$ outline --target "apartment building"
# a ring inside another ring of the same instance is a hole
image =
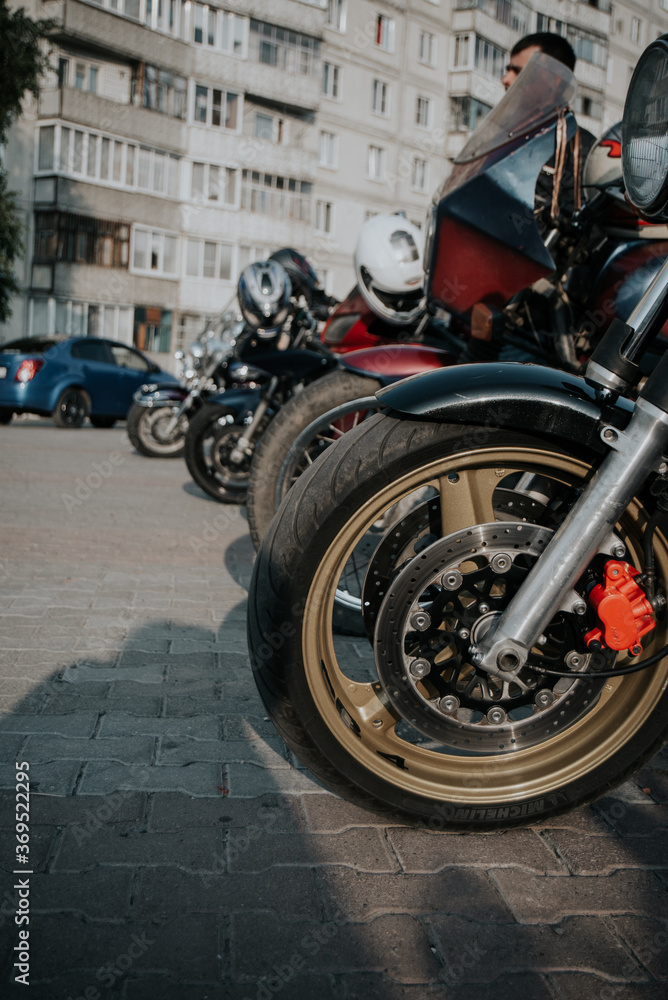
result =
[[[292,245],[309,255],[329,291],[342,297],[353,283],[352,256],[359,227],[377,212],[401,211],[421,225],[433,194],[471,131],[503,94],[500,79],[514,41],[531,30],[556,30],[570,39],[578,56],[578,118],[595,135],[620,118],[629,75],[645,44],[668,27],[668,0],[597,0],[271,0],[30,0],[28,13],[55,19],[51,71],[38,102],[27,100],[24,115],[14,128],[3,156],[26,223],[26,255],[17,272],[22,289],[0,339],[26,334],[96,334],[114,337],[163,356],[190,339],[231,300],[241,268],[281,246]]]

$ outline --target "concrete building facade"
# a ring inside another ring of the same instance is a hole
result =
[[[3,154],[12,189],[17,190],[26,228],[26,254],[17,271],[22,291],[0,338],[57,333],[111,336],[163,356],[184,344],[232,299],[241,268],[281,246],[292,245],[309,256],[330,292],[343,297],[354,281],[352,257],[359,227],[371,214],[400,210],[421,226],[433,195],[471,131],[504,92],[500,80],[514,41],[532,30],[552,30],[567,36],[578,54],[578,119],[596,135],[620,118],[630,74],[646,43],[668,28],[668,0],[589,0],[215,0],[30,0],[30,15],[55,19],[50,72],[38,102],[28,100]]]

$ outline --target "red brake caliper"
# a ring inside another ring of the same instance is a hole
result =
[[[589,596],[589,602],[599,618],[601,628],[594,628],[583,637],[588,648],[593,643],[598,643],[605,648],[621,651],[626,648],[633,657],[643,652],[639,639],[656,626],[653,609],[644,592],[634,579],[640,572],[625,561],[609,560],[604,566],[605,582],[595,585]]]

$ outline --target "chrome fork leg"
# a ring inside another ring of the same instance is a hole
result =
[[[659,468],[668,440],[668,414],[640,397],[625,432],[606,426],[602,431],[602,438],[612,448],[530,572],[526,581],[513,598],[497,623],[470,652],[472,662],[481,669],[511,679],[526,661],[531,648],[557,611],[650,472]]]

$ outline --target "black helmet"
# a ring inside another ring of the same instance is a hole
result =
[[[241,310],[247,323],[256,330],[260,336],[273,336],[281,329],[290,312],[291,283],[285,269],[277,262],[271,259],[250,264],[241,273],[238,283],[238,297]]]
[[[296,297],[303,295],[309,307],[322,294],[323,290],[318,278],[312,266],[302,254],[291,248],[286,247],[278,250],[270,255],[269,260],[278,262],[286,271],[291,281],[293,293]]]

